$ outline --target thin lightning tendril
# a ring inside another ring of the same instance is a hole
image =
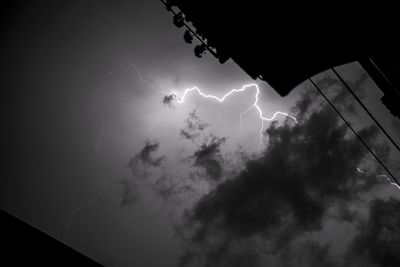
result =
[[[386,178],[387,181],[392,185],[396,187],[400,190],[400,186],[396,183],[392,182],[388,176],[386,175],[378,175],[375,177],[382,177]]]
[[[384,178],[392,185],[396,187],[400,190],[400,186],[396,183],[392,182],[388,176],[383,174],[380,174],[375,176],[376,178],[380,178],[380,177]],[[366,174],[366,171],[362,170],[358,168],[356,168],[357,172],[361,173],[362,174]]]
[[[137,65],[130,63],[128,59],[124,59],[119,66],[112,69],[104,75],[98,84],[94,91],[94,100],[98,115],[101,117],[101,125],[99,133],[93,148],[98,158],[99,156],[98,150],[102,140],[104,133],[105,124],[105,120],[98,100],[98,94],[100,89],[106,80],[108,78],[114,74],[115,72],[120,70],[127,66],[134,68],[137,74],[140,81],[145,84],[153,91],[160,94],[165,95],[165,92],[160,91],[155,88],[150,82],[144,79],[142,74]],[[88,206],[96,202],[106,191],[107,183],[110,178],[106,174],[102,184],[101,190],[91,199],[85,202],[81,205],[73,210],[69,216],[67,225],[65,231],[64,237],[66,245],[68,243],[69,233],[72,226],[73,220],[77,213]]]
[[[95,202],[103,195],[106,190],[106,185],[108,180],[108,176],[106,175],[104,180],[103,181],[102,188],[101,190],[95,197],[84,203],[80,206],[74,209],[70,215],[68,221],[68,222],[65,233],[65,243],[68,244],[68,242],[69,232],[72,225],[73,219],[78,212],[91,204]]]
[[[293,116],[287,113],[279,111],[275,112],[273,116],[269,118],[264,116],[262,111],[259,105],[258,106],[259,96],[260,90],[258,84],[252,83],[248,84],[245,84],[242,88],[238,89],[233,89],[231,90],[220,98],[214,95],[208,94],[203,93],[198,87],[189,88],[184,90],[183,94],[179,98],[175,93],[171,94],[178,103],[183,103],[188,93],[195,91],[201,96],[205,98],[210,98],[215,100],[221,103],[225,101],[225,99],[231,95],[231,94],[243,92],[250,88],[256,88],[255,101],[247,110],[240,114],[240,118],[241,130],[243,125],[242,117],[252,109],[254,108],[258,111],[259,117],[261,120],[261,126],[259,134],[260,134],[260,142],[258,148],[260,148],[263,142],[263,135],[262,133],[264,129],[264,121],[271,121],[275,119],[279,115],[283,115],[288,117],[292,119],[297,123],[297,119]]]
[[[366,172],[360,169],[361,168],[356,168],[357,172],[364,174],[366,173]]]
[[[251,83],[249,84],[245,84],[241,89],[233,89],[220,98],[214,95],[204,93],[197,87],[185,89],[183,94],[180,98],[174,92],[172,95],[174,100],[175,100],[179,103],[183,103],[189,92],[196,91],[201,96],[205,98],[211,98],[221,103],[225,101],[226,98],[232,94],[243,92],[252,87],[256,88],[255,100],[249,108],[240,114],[240,128],[242,131],[243,123],[243,119],[242,117],[254,108],[258,111],[259,117],[261,121],[261,127],[259,132],[260,136],[260,142],[258,148],[260,148],[263,142],[264,121],[272,121],[279,115],[283,115],[292,119],[297,124],[297,119],[293,116],[287,113],[279,111],[275,112],[272,117],[264,117],[263,113],[258,103],[260,90],[258,84]],[[167,95],[165,92],[158,90],[148,81],[144,79],[142,74],[138,67],[125,59],[118,67],[111,69],[108,73],[104,75],[95,89],[94,94],[95,105],[98,113],[101,117],[101,126],[99,135],[93,148],[97,156],[99,156],[98,151],[104,132],[105,124],[105,120],[98,101],[98,92],[107,78],[117,71],[122,69],[127,66],[134,68],[140,81],[148,86],[153,91],[162,95]],[[70,230],[72,226],[73,220],[77,213],[88,206],[96,202],[106,191],[107,183],[109,179],[107,174],[105,176],[101,189],[94,197],[73,210],[68,219],[68,223],[65,230],[65,242],[67,245]],[[389,183],[400,189],[399,185],[391,181],[387,175],[377,175],[376,177],[385,177]],[[366,172],[358,168],[357,167],[357,172],[365,174]]]

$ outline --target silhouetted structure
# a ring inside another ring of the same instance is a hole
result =
[[[187,30],[186,30],[184,35],[184,39],[186,43],[192,43],[193,41],[193,37],[191,33]]]
[[[394,101],[398,103],[400,98],[396,98],[399,93],[399,57],[395,56],[399,50],[399,42],[396,37],[397,25],[395,7],[373,5],[353,6],[348,3],[333,2],[318,6],[314,4],[302,2],[297,4],[284,2],[280,4],[262,1],[249,0],[244,3],[240,1],[182,0],[169,0],[168,5],[173,13],[182,12],[184,20],[192,23],[195,33],[207,47],[207,49],[223,63],[230,58],[254,79],[259,78],[269,83],[280,95],[285,96],[296,86],[310,77],[332,67],[359,60],[385,94],[383,101],[394,114],[400,116],[399,112],[394,108]],[[373,55],[377,64],[370,64],[370,59]],[[387,69],[391,69],[390,75],[386,73]]]
[[[5,212],[0,209],[0,215],[1,225],[0,232],[3,244],[2,253],[2,258],[4,265],[15,266],[57,266],[61,265],[70,266],[92,266],[96,267],[101,265],[96,262],[50,236],[20,220]]]
[[[200,57],[198,58],[203,57],[201,56],[205,53],[206,49],[206,46],[203,44],[199,44],[201,45],[197,45],[194,49],[194,50],[196,57]]]
[[[389,57],[373,57],[366,59],[361,59],[360,62],[363,67],[377,84],[384,94],[385,95],[381,98],[382,102],[392,114],[400,119],[400,58],[395,56]]]

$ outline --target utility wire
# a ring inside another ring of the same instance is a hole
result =
[[[385,165],[372,150],[368,145],[358,134],[352,127],[349,122],[345,119],[332,103],[325,95],[322,91],[314,82],[310,77],[309,80],[313,85],[325,99],[328,103],[341,118],[351,130],[360,141],[379,163],[399,186],[400,186],[399,182]],[[333,67],[332,70],[353,96],[369,115],[374,121],[382,131],[399,151],[400,153],[400,148],[387,133],[383,128],[358,98],[347,84],[336,71]],[[216,53],[205,43],[201,37],[199,37],[184,21],[184,27],[188,30],[203,44],[204,44],[210,53],[217,57]],[[166,7],[168,3],[164,0],[160,0]],[[178,15],[174,10],[170,9],[170,10],[174,15]]]
[[[353,91],[350,87],[339,74],[334,68],[331,68],[331,69],[341,82],[356,100],[365,111],[372,119],[381,130],[396,148],[400,153],[400,148],[386,131],[381,125],[369,111],[367,108],[361,101]]]
[[[392,178],[396,183],[396,184],[400,186],[399,182],[385,165],[373,151],[368,145],[358,134],[353,128],[350,124],[343,116],[333,104],[322,91],[310,77],[309,80],[318,91],[324,98],[333,109],[340,117],[346,124],[351,130],[354,134],[379,163]]]

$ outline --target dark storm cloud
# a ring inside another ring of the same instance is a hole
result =
[[[165,95],[163,98],[163,104],[169,107],[173,107],[173,102],[175,101],[176,97],[174,94],[169,94],[171,95]]]
[[[347,258],[351,266],[358,266],[361,264],[368,265],[365,263],[376,264],[373,266],[382,266],[391,267],[400,266],[400,201],[393,198],[391,198],[387,201],[379,199],[372,201],[369,208],[369,218],[367,222],[361,225],[360,232],[353,241],[348,252]]]
[[[218,137],[212,134],[204,136],[203,132],[209,125],[208,123],[203,121],[198,117],[196,113],[196,108],[191,112],[190,112],[188,117],[185,121],[185,127],[181,129],[180,134],[181,138],[189,140],[193,142],[197,139],[202,135],[202,143],[198,147],[190,158],[194,160],[193,166],[198,167],[205,172],[205,176],[215,182],[220,180],[223,171],[222,166],[222,156],[220,152],[220,148],[226,141],[226,137]],[[204,176],[204,174],[197,174],[201,176]]]
[[[146,140],[144,147],[142,148],[140,152],[130,159],[129,164],[128,162],[128,167],[132,169],[132,170],[136,168],[137,165],[140,161],[143,165],[147,166],[158,167],[162,162],[165,158],[165,156],[161,156],[156,158],[153,158],[151,154],[157,151],[159,147],[159,142]]]
[[[269,240],[271,254],[285,256],[282,252],[289,247],[296,238],[305,233],[321,230],[328,208],[340,206],[341,213],[335,216],[347,215],[346,219],[351,219],[350,212],[346,213],[347,207],[344,202],[358,199],[363,192],[367,192],[374,184],[369,176],[357,176],[355,172],[357,167],[363,160],[367,152],[356,138],[347,136],[348,131],[331,108],[325,105],[305,116],[316,99],[312,94],[305,94],[296,105],[297,117],[303,122],[294,126],[287,124],[279,126],[275,122],[266,130],[269,140],[269,146],[258,159],[248,161],[244,170],[237,175],[218,184],[214,190],[204,196],[186,216],[187,236],[192,248],[187,250],[190,256],[183,255],[185,266],[191,266],[190,260],[194,261],[201,259],[205,266],[226,266],[232,257],[230,248],[239,242],[248,240],[256,236]],[[372,142],[377,135],[377,128],[369,127],[362,130],[362,135]],[[321,251],[320,263],[326,261]],[[206,151],[214,151],[213,148],[204,147]],[[255,262],[253,266],[261,266]]]
[[[392,121],[392,125],[395,130],[399,133],[400,133],[400,120],[396,118],[393,118]]]
[[[297,113],[297,118],[298,120],[301,118],[305,118],[306,113],[309,109],[310,111],[310,107],[316,96],[316,93],[318,92],[313,91],[309,88],[304,92],[303,92],[300,98],[295,104],[293,108],[291,109],[291,113]]]
[[[151,141],[147,140],[141,150],[131,158],[127,166],[132,171],[133,179],[139,179],[141,182],[146,180],[146,184],[138,184],[135,180],[129,179],[122,179],[118,181],[123,187],[121,205],[124,205],[136,202],[139,198],[139,193],[142,186],[149,186],[152,191],[155,195],[163,200],[164,204],[178,203],[181,197],[188,196],[199,196],[197,191],[193,187],[189,179],[185,180],[179,179],[174,179],[176,178],[174,174],[168,172],[162,165],[166,158],[165,156],[154,157],[153,154],[157,152],[159,147],[159,141]],[[162,173],[156,173],[145,167],[151,167],[161,169],[162,167]],[[213,143],[218,141],[212,139]],[[148,179],[151,175],[153,179]]]
[[[165,173],[153,184],[153,189],[156,194],[163,199],[165,203],[168,203],[172,197],[176,194],[176,187]]]
[[[181,202],[182,198],[186,197],[190,198],[194,196],[199,198],[199,193],[194,189],[192,184],[184,180],[179,180],[173,179],[173,175],[165,173],[163,173],[151,186],[155,195],[159,197],[163,200],[164,204],[178,204]]]
[[[121,206],[137,202],[139,198],[139,187],[134,179],[138,179],[143,180],[147,178],[148,174],[146,167],[159,167],[165,159],[165,156],[153,157],[153,154],[157,151],[159,147],[159,143],[156,141],[152,141],[146,140],[144,145],[142,149],[135,155],[128,162],[127,166],[131,171],[134,176],[133,179],[121,178],[123,179],[118,180],[119,184],[123,187],[121,195]]]
[[[355,101],[343,84],[337,77],[333,77],[329,75],[325,75],[322,79],[317,82],[318,86],[321,88],[327,88],[329,92],[329,90],[334,90],[336,94],[334,96],[331,100],[335,105],[345,112],[354,113],[356,111],[354,105]],[[364,86],[365,82],[369,79],[369,77],[366,72],[362,72],[359,76],[354,82],[346,81],[347,84],[357,96],[361,99],[365,97],[365,93]]]
[[[283,266],[296,266],[319,267],[330,267],[336,265],[330,260],[328,256],[329,250],[329,244],[322,245],[315,241],[309,240],[305,240],[307,241],[301,242],[298,246],[293,249],[289,251],[283,251],[280,256],[281,260],[282,260]]]
[[[138,192],[138,188],[136,184],[132,179],[123,178],[117,181],[117,182],[122,185],[123,189],[122,193],[121,194],[121,200],[120,205],[123,206],[137,202],[139,198]]]
[[[225,143],[226,139],[223,137],[221,138],[211,135],[206,138],[205,142],[201,145],[197,151],[195,151],[192,157],[194,158],[194,166],[199,167],[204,169],[208,177],[210,177],[213,181],[217,181],[221,178],[223,169],[221,165],[222,157],[220,153],[220,146]]]
[[[203,121],[198,117],[196,113],[196,109],[193,110],[193,111],[189,113],[189,117],[185,120],[185,126],[180,132],[180,136],[185,139],[193,141],[198,137],[199,137],[201,132],[206,129],[209,125],[209,124]]]

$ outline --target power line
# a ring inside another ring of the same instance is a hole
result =
[[[379,163],[398,185],[400,185],[399,181],[398,181],[390,171],[385,165],[373,151],[368,145],[358,134],[353,128],[350,124],[343,116],[333,104],[326,96],[322,91],[310,77],[309,80],[318,91],[324,98],[333,109],[340,117],[351,130],[354,134]]]
[[[365,111],[372,119],[386,136],[396,148],[400,153],[400,148],[391,137],[384,129],[381,125],[369,111],[367,108],[361,101],[353,91],[350,87],[339,74],[334,68],[331,68],[331,69],[341,82],[347,89],[360,105]]]
[[[349,122],[345,119],[332,103],[325,95],[322,91],[314,82],[310,77],[309,80],[313,85],[325,99],[334,110],[341,118],[351,130],[360,141],[374,157],[378,162],[387,172],[398,185],[400,185],[399,182],[385,165],[372,150],[367,144],[358,134],[352,127]],[[331,68],[334,73],[362,107],[373,120],[392,143],[400,152],[400,148],[378,122],[359,99],[347,84],[336,71],[334,68]],[[184,25],[200,42],[206,46],[210,53],[217,57],[216,53],[210,48],[204,40],[200,37],[184,22],[183,23]],[[168,10],[174,14],[174,15],[178,15],[173,9]],[[160,0],[164,5],[168,5],[165,0]]]

